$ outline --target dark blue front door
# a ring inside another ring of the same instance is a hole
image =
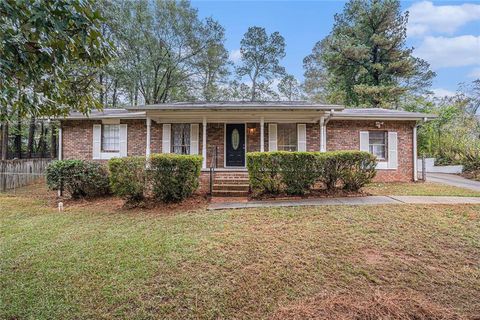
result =
[[[245,167],[245,124],[226,124],[226,136],[225,134],[226,142],[226,166],[231,167]]]

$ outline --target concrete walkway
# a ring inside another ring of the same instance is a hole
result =
[[[282,207],[309,206],[340,205],[373,205],[396,204],[480,204],[480,197],[463,197],[441,196],[367,196],[363,197],[351,197],[329,198],[304,199],[300,200],[283,200],[261,201],[213,203],[209,205],[208,210],[238,209],[251,208]]]
[[[470,180],[454,174],[432,173],[427,173],[427,181],[432,182],[445,184],[457,187],[465,188],[471,190],[480,192],[480,182],[478,181]]]

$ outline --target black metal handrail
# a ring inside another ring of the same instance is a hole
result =
[[[210,164],[210,187],[210,194],[214,193],[213,192],[213,184],[215,168],[217,167],[218,152],[218,148],[217,146],[213,146],[212,149],[212,158]]]

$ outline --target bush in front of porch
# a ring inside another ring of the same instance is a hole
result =
[[[254,195],[287,193],[293,195],[303,195],[309,193],[314,185],[319,182],[323,183],[327,191],[333,191],[340,185],[346,191],[357,191],[362,187],[372,181],[376,173],[376,158],[369,153],[360,151],[306,152],[288,152],[279,151],[275,152],[256,152],[247,154],[247,163],[252,191]]]
[[[199,186],[199,180],[201,172],[202,162],[202,157],[197,155],[158,154],[150,156],[150,167],[148,170],[149,179],[151,180],[154,197],[163,202],[179,202],[192,195]]]
[[[202,157],[195,155],[159,154],[154,154],[147,160],[143,157],[128,157],[111,159],[109,162],[110,176],[110,183],[114,194],[127,200],[127,203],[132,204],[138,203],[145,198],[148,189],[155,199],[165,203],[172,202],[180,202],[191,196],[198,187],[202,163]]]

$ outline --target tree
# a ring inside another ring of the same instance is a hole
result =
[[[206,30],[215,30],[214,32],[218,34],[212,41],[208,43],[205,49],[198,54],[194,66],[197,70],[200,82],[199,96],[202,101],[209,101],[219,100],[225,95],[221,86],[227,84],[227,78],[230,74],[229,67],[231,63],[229,60],[229,54],[224,45],[225,39],[225,29],[217,22],[207,18],[207,24],[212,26]]]
[[[110,99],[112,103],[120,97],[114,92],[124,92],[131,104],[137,104],[140,96],[145,104],[162,103],[179,100],[194,99],[199,96],[214,100],[219,82],[223,79],[227,54],[223,46],[224,38],[224,29],[215,21],[211,19],[200,20],[197,11],[191,7],[189,1],[150,1],[144,0],[132,2],[133,1],[109,1],[104,5],[108,32],[112,34],[112,40],[118,49],[118,58],[113,61],[106,72],[112,84]]]
[[[299,100],[301,98],[301,94],[300,85],[296,78],[292,75],[287,75],[282,78],[277,87],[281,97],[289,101]]]
[[[473,115],[477,114],[480,109],[480,79],[476,79],[471,83],[466,84],[461,82],[460,86],[460,90],[462,95],[467,101],[466,111],[471,114]]]
[[[99,29],[101,18],[100,13],[92,8],[93,0],[21,1],[6,0],[0,2],[0,121],[2,121],[2,159],[6,158],[7,153],[8,121],[14,117],[22,118],[27,115],[36,116],[48,116],[65,115],[74,110],[86,113],[91,109],[99,106],[95,97],[96,73],[111,57],[111,47],[102,37]]]
[[[5,0],[0,2],[0,70],[0,82],[2,89],[0,96],[0,103],[4,109],[2,115],[3,120],[7,117],[6,108],[10,108],[10,114],[18,112],[23,115],[27,114],[42,115],[54,115],[67,114],[71,110],[87,112],[97,104],[93,92],[97,68],[103,66],[109,59],[111,52],[110,45],[104,41],[99,31],[101,17],[98,11],[92,9],[92,0],[24,1]]]
[[[262,93],[268,95],[270,86],[274,79],[284,75],[285,69],[280,64],[280,60],[285,57],[285,42],[283,37],[277,31],[267,36],[266,29],[259,27],[250,27],[241,41],[241,65],[236,68],[236,72],[239,77],[247,76],[251,82],[250,91],[250,101],[256,101],[261,99]]]
[[[405,47],[406,29],[408,18],[408,13],[402,13],[399,0],[352,0],[345,5],[344,11],[340,14],[335,15],[335,22],[332,32],[324,39],[315,45],[314,50],[306,59],[305,81],[309,83],[311,93],[315,86],[311,77],[316,77],[318,70],[324,70],[327,77],[326,96],[332,99],[340,100],[347,105],[360,106],[387,107],[395,107],[398,103],[401,96],[407,93],[422,92],[428,88],[435,73],[429,70],[428,62],[412,56],[413,49]]]
[[[327,75],[324,64],[322,62],[322,41],[316,43],[313,49],[311,54],[304,58],[303,62],[304,74],[304,81],[302,85],[303,90],[308,98],[310,100],[316,102],[333,102],[333,98],[328,96],[329,89],[327,90],[328,81],[327,80]]]

